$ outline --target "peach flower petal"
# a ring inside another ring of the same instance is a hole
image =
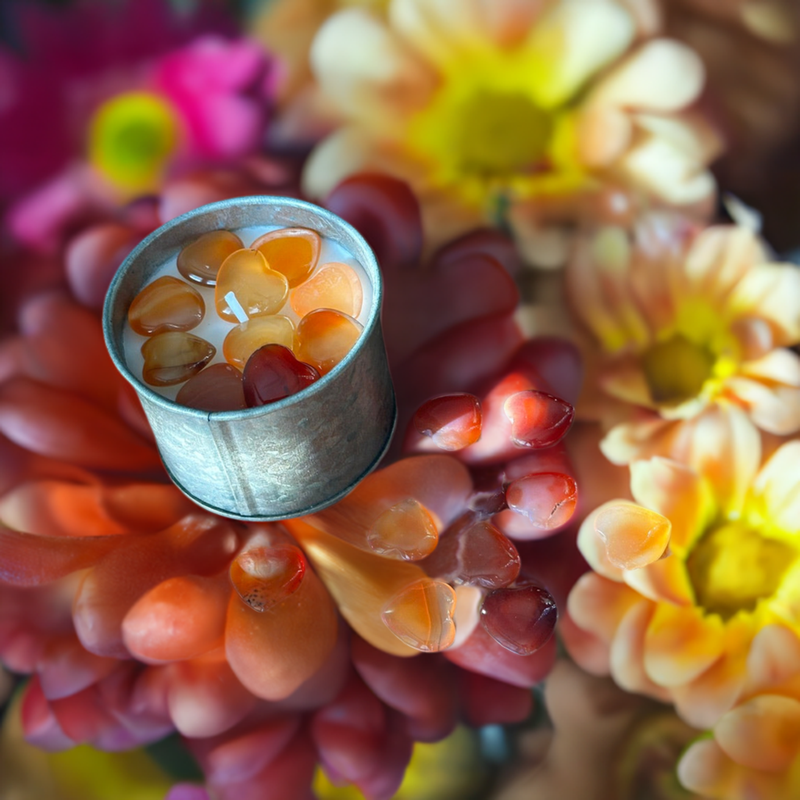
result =
[[[605,503],[593,516],[594,529],[597,535],[604,543],[606,556],[611,564],[624,570],[637,569],[652,563],[665,556],[671,535],[671,522],[666,517],[640,505],[624,501]]]
[[[775,772],[786,770],[798,755],[800,736],[800,701],[790,698],[770,694],[757,696],[727,713],[717,724],[714,730],[715,738],[724,752],[737,763],[753,769]]]
[[[683,786],[705,797],[720,798],[730,798],[734,796],[731,792],[735,779],[734,774],[737,768],[714,739],[702,739],[690,745],[678,763],[678,778]]]
[[[579,627],[588,631],[606,643],[610,643],[613,639],[621,619],[642,599],[636,592],[623,584],[611,581],[594,573],[590,572],[580,577],[571,591],[568,598],[567,609],[572,620]]]
[[[703,87],[705,72],[701,59],[694,51],[679,42],[665,39],[657,39],[642,46],[619,66],[613,69],[593,94],[592,100],[633,109],[649,109],[661,112],[678,111],[696,99]]]
[[[795,632],[781,625],[767,625],[759,630],[754,637],[747,656],[748,693],[761,692],[784,683],[800,673],[800,639]]]
[[[710,522],[716,513],[709,491],[699,475],[692,469],[675,461],[659,457],[641,460],[631,463],[631,489],[634,499],[642,505],[654,510],[670,520],[672,527],[670,542],[671,550],[689,548]]]
[[[699,608],[681,608],[662,604],[657,607],[647,631],[644,661],[646,672],[655,683],[667,687],[679,686],[696,679],[716,662],[724,653],[723,624],[719,617],[706,617]]]
[[[800,531],[800,441],[790,441],[778,448],[761,469],[753,484],[753,495],[762,499],[770,521],[780,529],[794,533]]]

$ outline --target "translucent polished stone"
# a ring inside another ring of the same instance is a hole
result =
[[[300,321],[297,331],[297,355],[300,360],[312,365],[323,375],[335,367],[349,352],[361,334],[362,326],[354,319],[337,311],[326,309],[319,309],[304,316]]]
[[[493,589],[509,585],[517,578],[520,570],[520,557],[515,546],[497,527],[488,521],[483,520],[464,524],[456,524],[440,536],[437,548],[421,565],[431,576],[440,578],[450,583],[467,584],[489,589]]]
[[[231,564],[229,572],[232,584],[243,601],[255,611],[263,612],[284,601],[296,591],[303,579],[306,569],[306,561],[301,549],[289,544],[282,544],[271,547],[258,547],[240,554]]]
[[[240,370],[244,370],[246,364],[251,355],[260,348],[268,344],[279,344],[293,351],[295,342],[295,325],[289,318],[282,315],[270,315],[268,316],[254,317],[246,322],[238,325],[229,331],[223,342],[223,354],[226,360]]]
[[[450,586],[442,581],[425,578],[413,583],[394,596],[384,608],[381,616],[384,623],[397,637],[412,648],[425,652],[437,652],[451,645],[455,637],[455,625],[453,617],[455,610],[455,592]]]
[[[381,513],[375,521],[367,534],[367,543],[374,552],[392,557],[397,557],[409,560],[416,560],[430,553],[436,546],[438,531],[435,521],[428,510],[414,498],[407,498]]]
[[[310,385],[320,377],[318,371],[311,366],[296,359],[290,350],[280,345],[269,344],[256,350],[244,366],[244,387],[245,401],[249,407],[261,406],[295,394]]]
[[[525,517],[535,526],[548,530],[557,528],[569,521],[573,514],[577,503],[578,491],[577,484],[573,478],[563,473],[549,472],[529,474],[511,482],[506,489],[506,500],[510,509]]]
[[[321,242],[319,234],[312,230],[304,228],[285,228],[266,233],[258,238],[252,243],[251,248],[260,251],[266,259],[271,269],[278,271],[286,277],[291,288],[303,282],[316,266],[319,256]]]
[[[239,410],[247,407],[245,402],[242,376],[241,372],[228,364],[217,363],[207,367],[191,378],[182,386],[176,397],[176,402],[189,407],[207,411],[218,411]]]
[[[325,308],[339,311],[352,317],[357,317],[360,313],[363,301],[363,290],[359,276],[351,266],[337,262],[332,262],[322,266],[313,276],[293,290],[290,295],[291,308],[301,317],[316,309]]]
[[[412,423],[419,433],[430,438],[437,447],[443,450],[452,451],[458,450],[475,443],[481,437],[482,421],[481,403],[473,394],[461,393],[434,398],[424,403],[414,415]]]
[[[544,589],[533,584],[529,584],[495,590],[487,595],[481,609],[481,625],[497,642],[510,651],[523,656],[531,655],[543,646],[551,637],[554,631],[557,619],[557,607],[551,595]]]
[[[284,275],[268,267],[266,260],[260,252],[250,249],[240,249],[229,256],[223,263],[218,273],[215,291],[215,304],[219,316],[230,322],[241,322],[236,313],[230,306],[226,297],[232,291],[234,296],[248,318],[276,313],[283,305],[288,294],[288,283]]]
[[[141,352],[144,357],[143,380],[152,386],[168,386],[184,382],[202,370],[215,354],[217,350],[211,343],[190,333],[177,331],[170,331],[158,334],[149,339],[142,345]]]
[[[139,292],[129,307],[128,316],[129,325],[136,333],[147,336],[171,330],[176,331],[186,331],[195,327],[203,320],[206,305],[198,291],[180,279],[164,276],[150,283]]]
[[[550,447],[562,439],[571,426],[574,418],[574,408],[568,403],[547,393],[533,390],[514,393],[504,402],[504,411],[512,424],[511,436],[515,444],[521,447],[539,448]]]
[[[239,237],[229,231],[223,230],[207,232],[193,242],[185,246],[178,255],[177,262],[178,271],[188,280],[204,286],[215,286],[218,272],[224,260],[234,252],[245,247]]]

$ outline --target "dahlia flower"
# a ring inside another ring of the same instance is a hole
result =
[[[223,35],[231,23],[202,6],[196,16],[180,19],[165,0],[149,0],[112,5],[86,1],[58,11],[40,6],[18,7],[15,16],[24,54],[0,48],[0,70],[12,98],[0,111],[0,200],[7,204],[6,223],[15,238],[36,251],[60,244],[65,228],[159,189],[165,177],[197,166],[239,159],[257,153],[263,138],[271,93],[270,60],[256,43]]]
[[[793,265],[775,263],[755,233],[740,226],[714,226],[702,229],[681,217],[650,214],[640,219],[631,233],[610,226],[583,238],[566,272],[567,300],[585,335],[585,351],[592,370],[582,410],[611,428],[602,444],[603,453],[617,465],[654,454],[680,458],[694,432],[704,429],[703,417],[721,404],[742,409],[754,425],[770,434],[789,435],[800,429],[800,358],[788,348],[800,341],[800,274]]]
[[[1,657],[14,671],[32,673],[20,711],[28,740],[55,750],[85,741],[108,751],[134,747],[178,729],[203,768],[209,785],[221,798],[305,797],[317,760],[334,779],[355,783],[368,797],[390,797],[401,779],[414,740],[431,741],[447,735],[459,717],[476,724],[524,719],[531,707],[530,686],[545,675],[554,657],[555,596],[566,593],[561,574],[543,585],[533,556],[522,557],[511,540],[545,538],[567,524],[576,500],[574,479],[561,440],[568,430],[579,382],[577,354],[567,342],[524,342],[512,319],[517,293],[500,259],[509,256],[508,242],[498,235],[479,231],[439,251],[420,278],[420,214],[409,191],[391,179],[369,176],[347,182],[330,196],[327,205],[359,226],[378,254],[386,277],[386,335],[403,420],[417,426],[406,442],[412,454],[375,471],[341,502],[313,516],[272,524],[245,525],[202,512],[166,481],[142,411],[106,356],[96,314],[64,293],[46,292],[27,300],[20,312],[20,335],[5,341],[0,352],[0,457],[4,466],[0,489]],[[73,293],[95,307],[110,277],[114,251],[94,242],[66,271]],[[481,439],[474,443],[443,398],[481,409]],[[399,514],[412,521],[411,536],[392,522]],[[535,554],[538,541],[521,542],[520,551]]]
[[[593,570],[580,578],[570,594],[568,609],[572,625],[564,630],[568,644],[577,661],[595,672],[610,672],[620,687],[674,703],[679,714],[692,725],[708,729],[735,704],[745,690],[746,666],[759,631],[776,623],[796,632],[800,630],[798,562],[798,517],[796,510],[800,477],[800,441],[785,442],[761,464],[758,435],[731,409],[731,420],[698,438],[706,445],[694,451],[694,467],[657,457],[631,464],[631,491],[634,501],[610,501],[585,518],[579,534],[579,547]]]
[[[691,107],[703,87],[703,67],[698,57],[683,44],[657,37],[657,13],[649,0],[556,0],[525,4],[504,0],[492,4],[448,2],[431,5],[423,0],[392,0],[384,17],[359,7],[339,11],[324,23],[311,47],[311,65],[322,92],[346,121],[314,150],[304,169],[304,188],[313,197],[322,197],[346,175],[367,169],[384,171],[408,181],[421,200],[427,242],[436,242],[481,223],[510,223],[526,258],[535,264],[554,266],[564,261],[575,222],[627,220],[643,203],[703,209],[713,200],[715,184],[706,167],[717,151],[716,135]]]
[[[755,638],[747,661],[748,683],[746,695],[739,704],[722,716],[713,729],[711,736],[700,738],[689,747],[679,762],[678,773],[682,783],[706,797],[730,800],[788,800],[798,795],[800,788],[800,698],[797,688],[800,663],[800,641],[792,630],[782,625],[771,625],[762,629]]]

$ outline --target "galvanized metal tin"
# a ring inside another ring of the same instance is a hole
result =
[[[135,388],[156,438],[162,461],[175,484],[197,504],[215,513],[244,520],[275,520],[313,513],[343,497],[376,466],[389,445],[396,421],[396,406],[381,329],[382,278],[373,252],[354,228],[326,210],[293,198],[258,196],[228,200],[200,207],[165,224],[142,242],[122,264],[111,285],[104,307],[103,324],[107,347],[118,370]],[[310,227],[345,247],[362,266],[372,286],[372,302],[362,334],[348,356],[329,373],[297,395],[263,407],[227,412],[206,412],[179,405],[154,391],[130,371],[124,357],[123,334],[131,301],[156,271],[184,246],[209,230],[234,230],[257,225]]]

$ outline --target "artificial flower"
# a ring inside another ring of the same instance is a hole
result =
[[[601,421],[610,429],[601,446],[605,455],[617,465],[654,454],[679,458],[694,430],[705,429],[701,418],[721,404],[742,409],[755,426],[771,434],[788,435],[800,429],[800,358],[789,348],[800,340],[800,274],[793,265],[776,263],[759,237],[747,227],[726,225],[702,228],[682,217],[655,213],[642,217],[631,232],[609,226],[583,238],[566,272],[567,301],[586,336],[585,350],[591,371],[581,411]]]
[[[682,718],[701,729],[711,727],[735,704],[746,687],[746,665],[757,634],[768,625],[781,624],[796,632],[800,630],[798,560],[799,529],[796,509],[800,477],[800,441],[785,442],[760,465],[759,437],[744,423],[717,424],[715,431],[707,430],[701,439],[706,448],[694,451],[696,468],[658,457],[631,464],[631,491],[634,501],[618,500],[606,503],[582,522],[578,545],[593,571],[581,577],[571,592],[568,607],[572,625],[564,630],[571,652],[588,670],[609,673],[622,688],[674,703]]]
[[[782,625],[771,625],[762,629],[754,640],[747,664],[748,674],[747,690],[741,702],[721,717],[709,736],[700,737],[684,753],[678,765],[678,774],[683,784],[707,797],[728,800],[790,800],[800,792],[800,696],[798,692],[800,672],[800,641],[793,631]]]
[[[303,796],[318,758],[335,778],[353,782],[371,797],[389,797],[401,779],[414,740],[435,740],[449,733],[459,714],[475,724],[521,719],[531,707],[529,687],[547,672],[554,655],[555,604],[505,534],[526,540],[551,535],[567,522],[575,502],[571,468],[560,441],[568,430],[572,409],[556,395],[574,399],[578,388],[576,352],[565,342],[524,343],[512,320],[517,292],[497,256],[509,253],[499,234],[476,234],[444,248],[428,265],[428,279],[419,276],[419,212],[409,191],[390,179],[373,177],[347,182],[327,203],[359,224],[380,257],[387,281],[387,337],[404,421],[432,394],[467,392],[485,408],[481,442],[431,453],[411,438],[414,453],[372,474],[346,499],[314,516],[267,525],[242,525],[200,511],[166,482],[142,411],[107,359],[96,315],[62,292],[46,292],[26,300],[20,312],[21,335],[3,342],[0,423],[4,482],[0,504],[4,619],[0,631],[1,658],[15,670],[31,674],[21,712],[27,737],[54,750],[83,742],[114,751],[152,741],[178,728],[204,768],[209,786],[222,797],[261,797],[267,783],[283,798]],[[355,519],[374,520],[411,498],[432,519],[412,552],[377,548]],[[76,295],[95,308],[109,280],[115,249],[89,245],[65,275]],[[441,425],[417,431],[435,443]],[[411,659],[419,650],[445,651]],[[442,297],[458,297],[460,302],[442,305]]]
[[[34,251],[59,245],[66,227],[160,189],[165,177],[202,165],[232,161],[255,154],[262,144],[271,92],[269,58],[255,42],[223,35],[233,27],[210,6],[187,18],[180,18],[165,0],[149,0],[112,5],[84,1],[59,11],[36,6],[16,9],[15,20],[20,32],[22,55],[8,49],[0,50],[0,66],[10,99],[0,111],[0,199],[7,204],[6,223],[13,236]]]
[[[691,107],[703,87],[703,67],[698,57],[681,43],[657,37],[656,8],[647,0],[628,3],[611,0],[558,0],[527,4],[503,0],[492,4],[448,2],[431,5],[420,0],[392,0],[385,16],[358,7],[341,11],[326,20],[311,47],[311,64],[322,92],[347,120],[314,150],[304,170],[304,188],[313,197],[322,197],[345,176],[366,169],[385,171],[409,182],[422,202],[426,240],[433,244],[480,223],[510,223],[526,258],[535,264],[555,266],[566,258],[572,226],[579,221],[626,220],[644,203],[701,209],[714,199],[714,181],[706,168],[718,149],[716,136]]]

